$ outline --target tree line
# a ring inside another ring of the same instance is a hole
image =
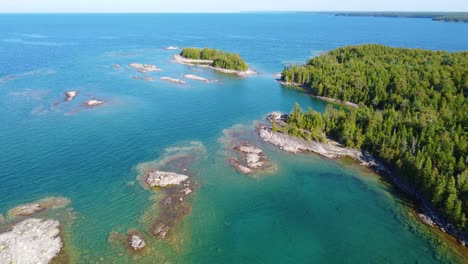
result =
[[[468,52],[459,52],[453,53],[416,49],[394,48],[378,45],[363,45],[340,48],[318,57],[311,59],[303,66],[291,66],[284,69],[282,76],[283,81],[301,84],[314,94],[359,103],[359,109],[346,109],[329,106],[323,114],[310,109],[305,113],[297,103],[288,118],[288,124],[280,129],[275,125],[274,130],[279,129],[287,133],[310,140],[326,141],[328,137],[336,140],[348,147],[366,150],[395,170],[399,176],[405,179],[419,190],[443,214],[462,230],[468,230],[468,102]]]
[[[224,52],[220,50],[213,49],[207,48],[202,49],[196,48],[185,48],[181,51],[180,56],[190,59],[199,60],[211,60],[212,62],[210,65],[214,67],[232,70],[243,71],[248,70],[248,66],[246,62],[242,58],[239,54],[233,53]]]

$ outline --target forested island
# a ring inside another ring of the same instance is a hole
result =
[[[215,68],[238,71],[248,71],[249,69],[248,65],[240,55],[235,53],[224,52],[220,50],[207,48],[202,49],[196,48],[184,48],[179,55],[182,57],[191,60],[193,60],[192,63],[206,64]]]
[[[385,17],[408,18],[423,18],[432,19],[433,21],[454,22],[461,22],[468,23],[468,12],[338,12],[334,15],[341,16],[355,16],[378,17]]]
[[[311,140],[325,142],[329,137],[348,147],[367,151],[394,171],[396,175],[410,184],[459,230],[468,231],[468,136],[468,103],[466,98],[468,94],[468,51],[449,53],[450,52],[388,47],[380,45],[361,45],[340,48],[309,60],[306,65],[286,67],[282,74],[282,81],[303,87],[313,94],[359,104],[359,108],[329,106],[323,114],[310,109],[305,113],[297,104],[283,126],[273,125],[273,130],[280,130],[291,135]]]

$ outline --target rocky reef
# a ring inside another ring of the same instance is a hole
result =
[[[130,66],[129,67],[136,69],[141,73],[156,72],[163,70],[158,68],[154,65],[150,64],[132,63],[128,65]]]
[[[8,213],[9,218],[22,217],[26,216],[30,216],[45,210],[54,209],[64,208],[70,204],[70,200],[64,197],[49,197],[36,201],[36,202],[20,205],[10,210]]]
[[[33,218],[28,218],[12,226],[11,230],[5,232],[0,234],[0,263],[4,264],[15,263],[31,264],[42,263],[50,263],[52,259],[58,255],[63,245],[60,236],[60,223],[56,220],[44,220]]]
[[[148,76],[133,76],[132,78],[136,80],[142,80],[150,82],[150,81],[154,81],[154,77]]]
[[[187,201],[187,197],[195,192],[197,185],[195,178],[196,173],[191,170],[195,163],[206,156],[206,150],[201,142],[191,142],[185,145],[166,148],[160,159],[153,161],[142,163],[137,166],[138,176],[137,178],[143,187],[154,192],[154,198],[155,202],[152,209],[147,214],[148,220],[150,221],[148,230],[154,237],[162,239],[167,238],[180,221],[191,212],[191,206]]]
[[[209,83],[210,81],[209,79],[195,75],[191,74],[188,74],[184,75],[185,78],[195,80],[204,82]]]
[[[178,84],[181,84],[184,85],[188,83],[184,81],[179,79],[168,77],[162,77],[159,79],[166,81]]]

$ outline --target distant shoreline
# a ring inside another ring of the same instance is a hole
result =
[[[468,23],[468,12],[393,12],[389,11],[375,12],[362,12],[354,11],[348,12],[330,12],[328,13],[333,14],[336,16],[343,16],[366,17],[375,17],[398,18],[420,18],[431,19],[434,21],[447,22],[451,22]]]

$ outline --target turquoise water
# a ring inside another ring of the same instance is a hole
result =
[[[323,112],[326,104],[294,90],[281,88],[274,80],[273,74],[281,71],[285,64],[303,62],[310,57],[343,45],[366,43],[456,51],[468,48],[468,26],[464,24],[434,22],[424,19],[402,19],[346,17],[306,14],[156,14],[152,15],[0,15],[0,214],[17,205],[53,195],[69,197],[77,217],[68,231],[76,262],[93,264],[100,259],[103,263],[139,261],[145,263],[438,263],[441,255],[424,235],[414,229],[402,203],[379,181],[354,167],[308,155],[292,155],[283,153],[268,145],[259,143],[278,168],[276,172],[254,179],[238,174],[227,164],[223,130],[242,124],[233,130],[251,131],[253,120],[262,120],[264,115],[274,110],[289,111],[295,101]],[[192,141],[200,142],[206,150],[190,169],[199,185],[195,193],[187,199],[193,211],[177,225],[168,241],[155,240],[147,233],[153,200],[162,196],[142,188],[136,178],[138,164],[150,161],[158,162],[169,147],[185,147]],[[240,53],[260,75],[242,78],[216,73],[209,70],[170,63],[174,52],[161,49],[170,46],[207,46]],[[135,227],[146,235],[150,249],[142,256],[133,256],[123,249],[106,242],[110,231],[124,232]],[[162,68],[162,72],[148,74],[156,79],[152,82],[132,79],[138,73],[125,65],[133,62],[150,63]],[[219,81],[209,84],[189,80],[187,86],[178,86],[159,80],[163,75],[181,79],[188,72]],[[104,100],[107,104],[93,109],[82,108],[81,101],[93,97]],[[63,103],[63,92],[75,89],[81,92],[74,102]],[[112,68],[113,63],[122,65],[121,69]]]

